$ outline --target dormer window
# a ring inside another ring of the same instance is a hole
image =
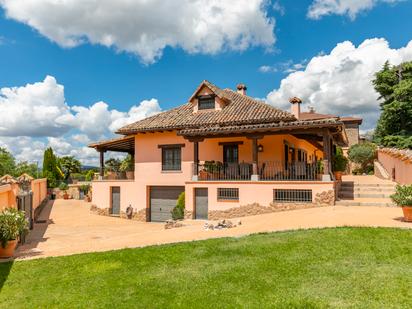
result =
[[[199,96],[198,99],[198,110],[202,110],[213,109],[215,108],[215,97],[211,95],[207,95],[205,96]]]

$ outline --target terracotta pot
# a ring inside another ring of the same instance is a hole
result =
[[[336,180],[341,181],[342,179],[342,172],[340,171],[335,171],[334,174]]]
[[[403,212],[405,221],[410,222],[412,222],[412,206],[405,206],[403,207],[402,208]]]
[[[68,200],[69,198],[69,194],[65,193],[64,195],[63,193],[63,198],[64,200]]]
[[[134,179],[134,171],[127,171],[126,174],[126,178],[129,179]]]
[[[0,244],[0,258],[8,258],[13,257],[15,249],[17,245],[17,240],[11,240],[9,241],[8,241],[6,246],[4,249]]]
[[[87,196],[85,196],[84,199],[85,202],[90,202],[91,200],[91,198]]]

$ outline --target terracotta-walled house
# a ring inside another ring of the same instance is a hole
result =
[[[100,152],[101,172],[98,180],[93,181],[93,203],[96,210],[103,214],[123,215],[130,204],[134,210],[133,218],[144,221],[164,221],[171,218],[171,212],[180,193],[185,191],[186,217],[196,219],[213,219],[272,211],[287,205],[308,205],[333,204],[335,199],[335,183],[331,164],[336,145],[348,146],[348,139],[344,121],[337,116],[331,115],[316,116],[301,112],[301,99],[291,98],[291,112],[281,110],[248,96],[245,85],[239,84],[236,91],[229,89],[221,89],[207,81],[203,81],[185,104],[118,129],[122,137],[88,145]],[[107,150],[128,153],[134,157],[134,179],[107,179],[104,168],[104,154]]]

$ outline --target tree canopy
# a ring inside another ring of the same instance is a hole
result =
[[[25,173],[35,178],[39,176],[38,171],[37,164],[31,163],[24,161],[17,162],[13,155],[5,148],[0,148],[0,177],[7,174],[12,176],[17,177],[24,173]]]
[[[375,89],[380,95],[379,99],[383,100],[381,104],[381,114],[375,132],[374,138],[377,143],[384,146],[388,146],[400,148],[412,148],[412,62],[405,62],[398,66],[391,66],[387,61],[382,69],[377,73],[373,82]]]

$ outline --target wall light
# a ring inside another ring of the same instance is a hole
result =
[[[264,148],[263,149],[263,145],[259,144],[258,147],[258,152],[263,152]]]

